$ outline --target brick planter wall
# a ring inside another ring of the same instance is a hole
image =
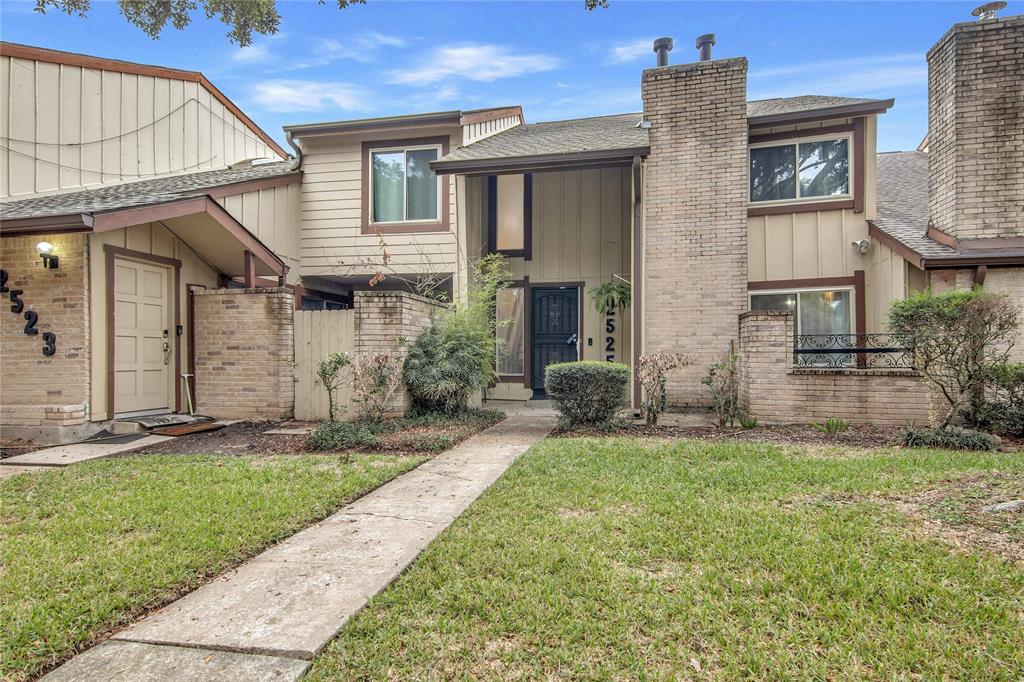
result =
[[[24,312],[15,315],[10,309],[10,293],[4,293],[0,305],[0,425],[5,437],[18,437],[46,442],[65,441],[84,434],[91,429],[87,422],[90,384],[89,325],[88,310],[89,290],[86,236],[81,234],[35,235],[29,237],[7,237],[0,239],[0,265],[8,274],[7,288],[23,290]],[[44,269],[35,244],[45,240],[54,245],[60,263],[57,269]],[[24,310],[38,313],[37,335],[25,335]],[[56,351],[51,357],[42,354],[44,332],[56,333]]]
[[[292,417],[294,405],[294,363],[293,292],[282,288],[268,289],[220,289],[195,292],[195,329],[196,393],[194,397],[197,413],[224,419],[279,419]]]
[[[880,370],[794,368],[793,363],[793,314],[786,312],[758,312],[743,313],[739,320],[739,345],[741,380],[740,399],[747,413],[766,423],[804,423],[838,417],[851,422],[898,426],[913,422],[923,426],[929,422],[929,399],[926,385],[916,371],[902,369]]]
[[[421,333],[430,327],[432,315],[445,307],[441,302],[407,292],[361,291],[354,294],[355,332],[355,353],[370,354],[393,351],[400,358],[404,358],[410,346]],[[393,401],[390,413],[395,416],[404,413],[410,405],[409,397],[403,385]],[[399,346],[399,339],[404,339],[405,343]]]

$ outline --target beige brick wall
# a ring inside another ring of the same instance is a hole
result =
[[[383,352],[396,352],[399,358],[404,358],[410,346],[421,333],[430,327],[432,316],[438,311],[444,308],[443,304],[428,298],[406,292],[358,291],[354,295],[355,329],[355,352],[361,354],[371,354]],[[403,414],[411,404],[403,385],[393,401],[392,414]],[[400,344],[399,339],[404,339],[404,344]]]
[[[746,59],[733,58],[645,70],[642,85],[645,118],[650,121],[651,151],[644,169],[644,203],[643,352],[681,351],[695,358],[695,364],[670,376],[668,387],[669,404],[674,406],[709,405],[709,397],[699,382],[707,367],[729,349],[729,342],[736,339],[736,316],[747,308],[747,178]]]
[[[194,292],[195,316],[196,411],[201,414],[227,419],[278,419],[291,417],[294,405],[294,361],[293,294],[288,289],[220,289]]]
[[[61,440],[86,427],[89,389],[89,354],[87,237],[80,234],[0,238],[0,265],[8,274],[7,288],[23,290],[24,311],[34,310],[38,315],[38,334],[26,336],[24,312],[16,314],[11,311],[10,293],[4,293],[0,305],[0,426],[5,436]],[[57,269],[44,269],[35,244],[46,240],[54,245],[60,263]],[[42,354],[44,332],[56,333],[56,353],[50,357]]]
[[[739,321],[741,385],[741,401],[748,414],[768,423],[803,423],[837,417],[853,422],[898,426],[913,422],[923,425],[928,423],[930,410],[927,387],[922,378],[911,370],[831,370],[793,367],[793,315],[785,312],[748,312],[741,315]]]
[[[929,214],[935,227],[961,238],[978,238],[1024,236],[1024,211],[1021,207],[1024,194],[1024,29],[1024,15],[955,25],[928,53],[929,77]]]
[[[1024,362],[1024,267],[1007,267],[1003,268],[988,268],[984,282],[984,289],[990,292],[1007,295],[1017,305],[1022,321],[1010,358],[1014,362]],[[974,269],[950,269],[946,270],[928,270],[928,285],[936,294],[956,289],[967,289],[972,287],[974,282]]]

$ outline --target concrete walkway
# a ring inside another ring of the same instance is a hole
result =
[[[112,443],[94,442],[78,443],[45,448],[28,453],[0,460],[0,467],[61,467],[80,462],[111,457],[130,453],[170,439],[169,436],[149,435],[127,443]]]
[[[393,580],[524,451],[547,434],[555,421],[549,416],[523,415],[509,418],[352,503],[324,521],[302,531],[251,560],[229,574],[178,600],[74,659],[44,678],[49,681],[108,680],[295,680],[307,669],[309,662],[365,603]]]

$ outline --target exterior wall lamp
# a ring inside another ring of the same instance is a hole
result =
[[[35,246],[42,259],[44,269],[58,269],[59,260],[57,256],[53,255],[54,247],[50,242],[42,241]]]

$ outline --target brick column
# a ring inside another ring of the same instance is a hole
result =
[[[961,239],[1024,236],[1024,213],[1021,209],[1024,184],[1024,15],[956,24],[928,51],[929,121],[929,217],[934,226]]]
[[[651,151],[645,167],[644,219],[643,352],[678,351],[691,355],[696,364],[671,375],[668,386],[669,404],[675,406],[709,405],[710,399],[700,382],[708,367],[730,349],[730,341],[737,339],[737,315],[747,308],[747,176],[746,59],[734,58],[650,69],[643,73],[642,91],[645,117],[650,123]]]
[[[293,293],[285,288],[258,289],[221,289],[194,292],[196,388],[195,400],[197,413],[224,419],[276,419],[291,418],[294,407],[294,348]]]
[[[403,360],[409,347],[421,333],[430,327],[432,315],[446,306],[438,301],[406,292],[368,291],[357,291],[354,295],[355,329],[355,351],[359,354],[394,353]],[[410,405],[410,399],[403,385],[394,402],[392,414],[403,414]]]

